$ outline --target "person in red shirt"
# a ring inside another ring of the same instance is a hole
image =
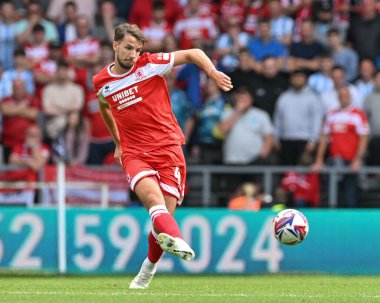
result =
[[[158,0],[160,1],[154,0],[146,0],[142,1],[133,1],[130,12],[128,20],[131,23],[136,24],[141,27],[145,24],[151,23],[153,16],[153,7],[156,2],[163,2],[165,13],[165,19],[167,23],[171,26],[173,26],[175,22],[182,12],[182,8],[179,0]]]
[[[149,52],[160,51],[164,49],[163,41],[164,37],[172,31],[172,27],[170,25],[165,19],[165,9],[163,1],[155,1],[153,4],[153,15],[152,19],[149,23],[145,24],[141,27],[144,33],[148,40],[147,45],[144,45],[144,49]]]
[[[77,39],[68,42],[63,45],[63,56],[65,60],[70,66],[74,67],[76,75],[76,82],[81,85],[85,90],[88,74],[90,68],[99,61],[100,57],[100,49],[101,45],[99,40],[90,35],[90,24],[88,19],[85,15],[81,15],[76,18],[76,23],[75,23],[77,34]]]
[[[47,163],[50,157],[50,150],[47,145],[42,143],[42,134],[41,130],[38,126],[34,124],[29,127],[26,132],[23,142],[14,146],[10,155],[9,163],[12,164],[25,166],[26,168],[30,169],[33,176],[33,180],[37,181],[38,177],[37,172],[44,167]],[[30,178],[29,181],[33,181]]]
[[[288,196],[291,201],[286,201],[287,207],[293,207],[297,208],[304,207],[318,207],[320,200],[320,178],[319,174],[315,172],[307,173],[300,172],[294,171],[287,171],[281,181],[280,187],[276,189],[276,194],[285,197],[286,195],[285,201]],[[308,152],[304,152],[300,157],[298,164],[304,166],[310,166],[314,160],[312,155]]]
[[[353,172],[358,172],[362,165],[362,163],[367,147],[369,131],[369,126],[365,112],[358,108],[351,106],[351,97],[349,87],[345,86],[338,89],[338,96],[340,104],[340,108],[331,111],[327,114],[320,139],[316,160],[313,166],[313,170],[320,170],[324,163],[324,156],[330,142],[329,151],[330,149],[330,159],[333,164],[340,165],[349,166]],[[343,192],[347,207],[357,207],[357,174],[348,174],[343,177],[340,186],[341,191]]]
[[[57,68],[57,64],[62,58],[62,49],[61,51],[62,46],[60,42],[54,41],[49,44],[48,58],[38,63],[33,69],[33,74],[36,86],[36,94],[38,98],[42,98],[42,91],[45,86],[55,81],[55,79]],[[75,73],[74,69],[70,69],[70,75],[71,79],[75,80]]]
[[[183,50],[170,53],[140,54],[147,40],[138,25],[122,24],[116,27],[113,45],[115,53],[115,61],[107,66],[99,73],[93,77],[94,88],[99,99],[100,111],[113,137],[116,146],[114,155],[117,162],[123,166],[132,190],[136,193],[143,205],[149,212],[153,227],[148,239],[148,256],[143,263],[141,270],[131,283],[130,288],[147,288],[156,270],[157,264],[163,251],[173,254],[187,261],[191,261],[195,257],[195,253],[183,239],[177,223],[173,216],[177,204],[181,204],[184,193],[186,173],[186,165],[181,146],[185,143],[183,134],[171,109],[169,95],[164,76],[176,66],[188,63],[193,63],[203,69],[218,86],[225,91],[229,91],[233,87],[230,78],[223,73],[216,70],[212,62],[202,50],[198,49]]]
[[[245,1],[239,0],[223,0],[220,7],[220,19],[219,26],[224,30],[222,31],[227,32],[229,23],[230,23],[232,19],[233,21],[238,23],[240,27],[242,27],[245,17],[245,13],[247,9]]]
[[[188,49],[194,47],[194,45],[203,45],[210,46],[217,37],[219,32],[219,30],[212,15],[212,7],[204,3],[199,0],[189,0],[182,17],[177,20],[173,28],[173,32],[178,40],[181,49]]]
[[[26,56],[29,60],[28,59],[31,69],[35,66],[40,62],[47,59],[48,57],[49,47],[49,43],[45,41],[44,42],[45,31],[44,27],[40,24],[36,24],[33,28],[32,33],[32,38],[33,36],[31,43],[26,44],[24,48],[24,49]]]
[[[27,93],[23,79],[17,79],[13,81],[13,95],[2,100],[0,107],[0,111],[3,116],[3,125],[2,142],[4,149],[4,154],[3,154],[5,162],[7,163],[12,149],[17,145],[21,145],[24,140],[26,131],[31,125],[35,123],[39,113],[39,100],[33,96]]]

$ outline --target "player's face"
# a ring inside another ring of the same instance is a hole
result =
[[[133,67],[137,60],[140,54],[143,47],[143,43],[135,38],[133,35],[126,34],[122,40],[113,42],[113,48],[115,52],[115,59],[122,68],[127,70]]]

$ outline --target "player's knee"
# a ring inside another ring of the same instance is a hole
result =
[[[157,193],[152,191],[153,192],[148,192],[145,197],[145,203],[150,206],[159,205],[159,204],[163,204],[162,197],[162,196]]]

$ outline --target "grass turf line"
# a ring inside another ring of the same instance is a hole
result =
[[[128,285],[133,277],[129,276],[99,277],[79,277],[71,276],[67,277],[51,276],[0,276],[0,303],[67,303],[71,302],[86,303],[117,303],[121,302],[154,303],[180,303],[213,302],[217,303],[246,302],[264,303],[269,302],[321,302],[325,303],[336,302],[358,303],[363,302],[380,302],[380,277],[311,275],[274,275],[240,276],[165,276],[158,274],[154,279],[149,290],[129,290]]]

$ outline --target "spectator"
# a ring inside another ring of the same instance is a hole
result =
[[[251,35],[253,35],[257,34],[258,27],[258,23],[259,19],[263,17],[267,17],[268,15],[265,3],[262,2],[264,1],[250,1],[247,11],[244,24],[243,26],[243,30]]]
[[[333,81],[331,77],[332,71],[333,65],[334,67],[334,62],[330,54],[326,53],[320,56],[320,70],[317,72],[311,75],[308,80],[308,84],[314,91],[316,93],[319,95],[324,93],[333,89],[334,85]]]
[[[299,69],[307,69],[309,73],[318,70],[320,65],[319,60],[319,56],[325,51],[323,47],[320,43],[315,40],[314,33],[314,28],[313,24],[311,20],[304,20],[301,25],[301,38],[299,42],[295,42],[291,44],[289,51],[288,65],[288,69],[291,71]]]
[[[3,125],[2,142],[4,155],[3,158],[7,164],[8,162],[10,153],[15,146],[23,143],[26,131],[31,125],[36,123],[39,111],[38,107],[40,102],[34,97],[27,93],[24,82],[18,78],[13,81],[13,96],[3,99],[0,106],[1,113],[3,116]]]
[[[65,128],[58,139],[58,144],[61,144],[65,151],[65,159],[68,164],[75,165],[83,165],[86,163],[88,156],[89,148],[88,127],[86,127],[83,119],[83,115],[77,111],[67,113],[67,122]],[[58,163],[59,159],[53,159]]]
[[[250,89],[254,87],[257,79],[257,73],[253,70],[257,69],[258,70],[262,69],[260,68],[252,57],[247,49],[245,48],[240,50],[238,57],[239,65],[235,71],[228,73],[234,86],[233,90],[238,89],[241,85]]]
[[[334,13],[332,26],[338,30],[340,34],[340,36],[342,40],[346,40],[347,32],[349,26],[350,20],[350,12],[352,12],[355,8],[355,3],[353,2],[358,2],[360,1],[344,0],[340,0],[336,1],[333,1]]]
[[[270,56],[277,58],[279,67],[282,68],[284,62],[284,58],[286,54],[286,50],[283,44],[276,40],[271,37],[271,33],[270,22],[266,19],[262,19],[259,24],[259,36],[252,39],[248,42],[247,47],[250,53],[256,61],[261,62],[265,57]]]
[[[332,56],[336,65],[339,65],[345,68],[347,80],[349,82],[355,81],[358,71],[358,56],[355,51],[350,48],[343,46],[341,37],[339,33],[339,30],[335,28],[331,28],[327,33],[328,37],[328,42],[331,53],[332,51]]]
[[[294,23],[293,19],[285,15],[280,0],[270,0],[269,2],[270,24],[272,37],[273,37],[280,42],[286,46],[290,45],[292,41],[292,35],[293,31]]]
[[[33,95],[35,91],[35,87],[32,73],[29,69],[29,65],[25,53],[25,51],[21,49],[17,49],[14,53],[13,59],[14,63],[14,69],[11,69],[4,72],[2,79],[5,90],[4,95],[5,97],[13,95],[12,81],[16,79],[20,79],[24,81],[25,86],[28,93],[29,94]]]
[[[356,107],[362,108],[363,106],[359,93],[357,89],[354,85],[347,84],[345,71],[343,67],[339,66],[334,66],[332,70],[331,76],[333,81],[334,87],[330,90],[322,94],[320,100],[322,104],[323,113],[326,114],[331,110],[339,108],[340,104],[338,96],[338,89],[342,87],[348,86],[350,91],[351,101],[352,105]]]
[[[133,1],[128,21],[133,24],[137,24],[141,28],[144,24],[148,24],[152,19],[153,5],[156,0],[146,0],[144,1]],[[182,13],[182,9],[178,0],[164,0],[165,15],[165,19],[170,26],[174,26],[174,24],[178,18]]]
[[[179,43],[180,49],[188,49],[194,47],[195,42],[205,46],[212,44],[217,37],[218,33],[218,29],[215,23],[213,18],[208,14],[202,13],[201,7],[202,8],[200,0],[189,0],[186,8],[185,9],[183,17],[176,21],[173,31]]]
[[[152,20],[148,23],[143,25],[142,28],[143,31],[148,40],[148,42],[144,45],[144,49],[149,52],[155,52],[162,51],[164,47],[163,42],[165,36],[172,31],[172,27],[170,25],[165,19],[165,9],[163,1],[155,1],[153,4],[153,13]]]
[[[334,0],[317,0],[313,1],[312,12],[312,19],[314,23],[314,36],[317,41],[321,43],[324,47],[328,47],[327,34],[330,27],[333,22],[334,12],[333,14],[334,5],[333,1],[338,2]]]
[[[274,115],[275,139],[277,147],[280,151],[281,165],[295,165],[299,162],[300,156],[304,153],[312,153],[316,146],[322,122],[322,114],[319,102],[316,96],[307,85],[307,76],[305,71],[297,70],[292,73],[290,77],[290,82],[291,86],[288,90],[281,94],[277,102]]]
[[[88,155],[87,164],[94,165],[100,165],[104,163],[107,157],[111,154],[113,156],[115,149],[115,145],[111,135],[105,123],[104,122],[99,109],[99,101],[93,89],[92,85],[92,81],[89,81],[89,85],[87,90],[86,101],[84,108],[84,119],[85,125],[88,129],[87,131],[89,135],[89,150]],[[94,66],[92,70],[91,75],[92,76],[96,74],[102,70],[103,65],[99,63]]]
[[[90,35],[90,25],[89,21],[85,15],[79,15],[76,19],[75,25],[77,32],[77,39],[64,44],[63,49],[63,56],[67,63],[75,68],[76,74],[76,82],[85,88],[87,84],[88,71],[93,65],[99,61],[100,49],[100,42],[95,38]]]
[[[353,47],[357,52],[360,59],[367,58],[375,61],[377,57],[380,53],[380,17],[376,10],[376,0],[364,0],[362,3],[361,15],[356,17],[352,19],[349,27],[347,40],[351,43]]]
[[[5,81],[4,76],[3,78],[4,72],[3,67],[0,61],[0,100],[1,100],[9,95],[8,91],[9,91],[7,81]]]
[[[261,204],[262,204],[258,185],[252,182],[246,182],[239,186],[236,196],[231,199],[228,203],[228,209],[233,210],[242,210],[259,211],[261,208]]]
[[[368,122],[365,112],[351,105],[351,100],[350,89],[346,86],[338,88],[338,95],[340,104],[340,108],[330,111],[327,115],[323,128],[317,153],[316,160],[312,168],[315,170],[320,170],[324,163],[324,156],[330,142],[329,151],[330,149],[330,161],[333,166],[343,166],[350,167],[352,172],[357,173],[362,165],[367,146],[369,130]],[[357,174],[349,174],[344,175],[339,185],[339,189],[345,196],[340,196],[340,200],[344,199],[348,208],[357,207]]]
[[[177,79],[185,88],[188,97],[191,103],[193,108],[198,109],[202,106],[202,101],[201,97],[202,93],[202,85],[201,80],[204,75],[203,71],[195,64],[189,63],[180,68],[177,75]]]
[[[218,126],[223,114],[225,105],[226,102],[222,96],[221,91],[211,79],[208,78],[206,92],[206,100],[198,112],[196,120],[196,135],[194,144],[199,147],[200,155],[200,162],[204,164],[222,164],[222,137],[217,133]]]
[[[58,41],[50,43],[48,53],[48,58],[39,63],[34,67],[33,71],[36,88],[36,94],[40,99],[42,96],[42,91],[45,86],[46,85],[55,81],[55,77],[57,69],[57,63],[62,60],[61,44]],[[71,70],[70,77],[74,78],[75,74],[74,70]]]
[[[315,172],[307,173],[303,173],[292,171],[285,174],[281,181],[280,187],[276,191],[276,195],[285,195],[286,203],[287,207],[292,207],[296,208],[305,207],[318,207],[320,202],[320,176]],[[313,158],[311,154],[307,153],[303,153],[301,156],[298,164],[304,166],[310,166],[313,162]],[[289,195],[291,196],[290,201],[286,199]],[[285,200],[277,197],[279,201]]]
[[[30,42],[25,45],[24,50],[27,58],[29,62],[29,67],[32,68],[40,62],[46,59],[47,59],[49,50],[49,43],[45,41],[44,40],[45,31],[44,27],[40,24],[37,24],[33,27],[32,32],[32,38]]]
[[[64,20],[58,24],[58,29],[60,41],[63,44],[74,40],[77,39],[77,35],[75,26],[75,22],[77,15],[77,6],[76,2],[71,1],[67,1],[64,5]]]
[[[361,103],[373,92],[374,86],[374,78],[376,69],[374,64],[372,60],[368,59],[362,59],[360,63],[359,74],[359,78],[355,83],[355,87],[357,88],[361,102]]]
[[[60,60],[57,67],[57,71],[55,81],[47,85],[42,92],[42,108],[46,118],[45,129],[47,139],[54,140],[58,138],[59,134],[63,131],[66,126],[67,120],[67,114],[71,112],[81,112],[84,102],[84,92],[81,87],[70,80],[68,64]]]
[[[98,11],[95,17],[95,26],[93,29],[92,33],[94,37],[101,41],[107,41],[112,43],[114,36],[114,28],[121,23],[125,23],[125,19],[121,18],[116,15],[116,8],[113,0],[102,0],[98,2]]]
[[[21,165],[27,167],[35,172],[34,176],[34,180],[37,181],[37,172],[41,169],[48,163],[50,156],[50,151],[47,145],[42,143],[42,136],[41,129],[36,125],[31,125],[26,131],[24,141],[20,144],[14,146],[10,155],[9,162],[10,164]]]
[[[74,2],[76,6],[75,10],[77,15],[86,15],[91,24],[93,24],[93,19],[96,13],[97,7],[97,0],[81,0]],[[65,7],[65,4],[70,1],[64,0],[50,0],[49,7],[47,11],[47,16],[57,24],[64,22],[62,11]],[[71,40],[67,40],[64,42],[68,42]]]
[[[3,67],[4,70],[13,69],[13,55],[16,45],[15,41],[16,29],[16,23],[15,19],[16,13],[12,1],[2,1],[0,5],[0,43],[1,47],[0,56],[0,63]],[[1,93],[0,98],[1,100]]]
[[[171,52],[176,51],[180,48],[178,48],[178,44],[176,38],[173,33],[167,33],[163,38],[162,44],[163,46],[163,52]]]
[[[380,121],[379,117],[380,109],[380,71],[378,70],[375,76],[375,86],[373,91],[366,99],[364,104],[364,108],[369,120],[369,124],[371,131],[370,141],[369,144],[367,164],[373,166],[380,166]]]
[[[129,20],[130,12],[132,6],[135,1],[133,0],[114,0],[118,17],[121,17],[127,19],[125,20]]]
[[[255,107],[263,110],[268,113],[272,120],[274,112],[276,103],[280,94],[288,88],[289,84],[288,78],[285,74],[280,72],[276,59],[277,58],[271,57],[265,57],[262,63],[262,73],[258,75],[252,83],[253,93],[255,101]]]
[[[220,131],[226,135],[223,148],[224,154],[223,162],[226,164],[238,164],[242,165],[253,164],[261,164],[266,162],[272,149],[273,139],[272,140],[273,127],[268,114],[262,110],[252,107],[253,103],[253,97],[247,88],[241,86],[234,94],[234,109],[226,110],[220,123]]]
[[[246,6],[247,4],[240,0],[226,0],[221,2],[219,13],[220,11],[219,22],[219,26],[223,32],[227,32],[229,24],[232,22],[236,23],[239,27],[240,28],[242,28],[244,22]]]
[[[101,44],[100,58],[99,63],[104,66],[114,61],[114,52],[112,46],[112,44],[106,41],[103,41]]]
[[[295,6],[296,10],[294,18],[295,19],[295,23],[293,33],[293,41],[296,42],[300,42],[303,38],[303,34],[302,25],[305,21],[310,20],[311,20],[312,16],[313,0],[300,0],[298,5]]]
[[[281,0],[281,5],[283,8],[286,15],[291,16],[295,16],[297,12],[301,8],[302,4],[302,0]]]
[[[241,49],[246,47],[249,39],[249,35],[241,30],[241,27],[238,21],[232,19],[227,23],[226,32],[219,37],[217,41],[214,54],[219,60],[219,65],[221,69],[228,73],[233,71],[239,66],[238,56]]]
[[[185,140],[187,143],[190,138],[191,132],[193,128],[193,123],[189,121],[193,114],[193,107],[188,99],[185,91],[181,89],[176,86],[176,76],[175,72],[165,74],[165,78],[169,92],[172,109],[173,113],[176,118],[181,129],[185,136]]]
[[[56,26],[51,22],[45,19],[44,20],[43,12],[42,8],[38,2],[30,1],[27,7],[27,18],[19,21],[16,25],[16,33],[17,37],[16,38],[18,43],[22,45],[30,42],[30,38],[32,35],[32,30],[36,24],[40,24],[44,27],[45,31],[45,35],[44,40],[47,41],[57,41],[59,38],[58,32]]]

